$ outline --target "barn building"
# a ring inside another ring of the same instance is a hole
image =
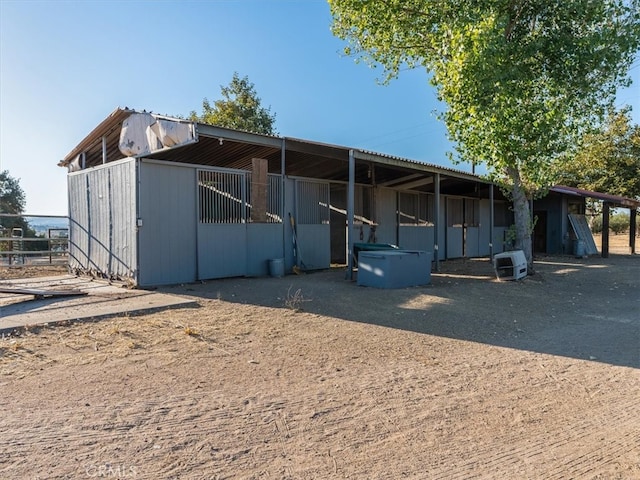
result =
[[[93,130],[58,164],[69,169],[70,268],[76,272],[123,280],[142,287],[182,283],[226,277],[267,275],[272,260],[282,259],[284,270],[329,268],[332,264],[353,265],[353,246],[357,243],[395,244],[403,248],[432,252],[436,270],[443,259],[490,256],[502,252],[512,217],[508,202],[489,180],[462,171],[362,150],[293,138],[262,135],[212,126],[119,107]]]

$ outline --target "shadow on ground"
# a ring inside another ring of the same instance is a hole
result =
[[[281,278],[244,278],[209,281],[205,283],[161,288],[165,292],[190,297],[212,299],[277,308],[299,307],[307,313],[462,340],[636,368],[640,368],[640,256],[621,255],[604,258],[543,257],[535,262],[536,274],[517,282],[500,282],[495,279],[491,265],[487,260],[441,262],[441,272],[432,274],[432,285],[395,290],[384,290],[358,286],[356,282],[345,280],[345,270],[333,270]]]

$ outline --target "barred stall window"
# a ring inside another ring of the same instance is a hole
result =
[[[399,196],[399,224],[402,226],[432,226],[434,223],[433,219],[434,215],[434,204],[432,195],[405,192],[401,192]]]
[[[270,175],[268,177],[267,209],[267,219],[268,223],[282,223],[283,219],[282,212],[282,198],[281,194],[282,186],[282,177],[279,175]]]
[[[234,224],[247,222],[246,204],[247,186],[246,174],[225,172],[199,170],[198,175],[200,218],[200,223],[229,223]]]
[[[419,214],[418,223],[419,225],[432,226],[435,224],[435,217],[434,196],[431,194],[419,194]]]
[[[399,209],[398,213],[399,219],[399,224],[402,226],[408,226],[417,224],[419,206],[418,205],[418,195],[413,193],[401,192],[399,195]]]
[[[225,224],[232,224],[252,222],[251,172],[236,172],[202,170],[198,172],[200,223]],[[266,213],[266,223],[282,223],[281,187],[281,176],[269,174],[267,184]]]
[[[457,198],[447,198],[447,227],[461,227],[463,223],[464,219],[463,212],[463,199]]]
[[[465,225],[468,227],[478,227],[480,222],[479,221],[479,200],[475,199],[465,199]]]
[[[298,224],[329,224],[329,217],[330,213],[329,202],[329,184],[307,181],[298,181],[296,194],[298,199],[298,216],[297,220]]]
[[[372,205],[373,207],[373,189],[371,188],[360,185],[356,185],[354,195],[355,195],[354,202],[354,224],[360,224],[371,225],[374,223]]]

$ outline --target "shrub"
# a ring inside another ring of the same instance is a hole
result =
[[[628,214],[622,213],[618,213],[611,216],[610,221],[610,227],[611,231],[615,234],[619,234],[628,231],[630,223],[630,219]]]

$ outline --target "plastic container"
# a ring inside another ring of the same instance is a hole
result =
[[[429,284],[431,280],[431,272],[432,252],[390,249],[392,250],[364,251],[359,252],[360,261],[358,265],[357,284],[364,286],[389,289],[410,287]]]
[[[273,259],[269,260],[269,276],[279,278],[284,276],[284,259],[280,258],[276,258],[278,259]]]

